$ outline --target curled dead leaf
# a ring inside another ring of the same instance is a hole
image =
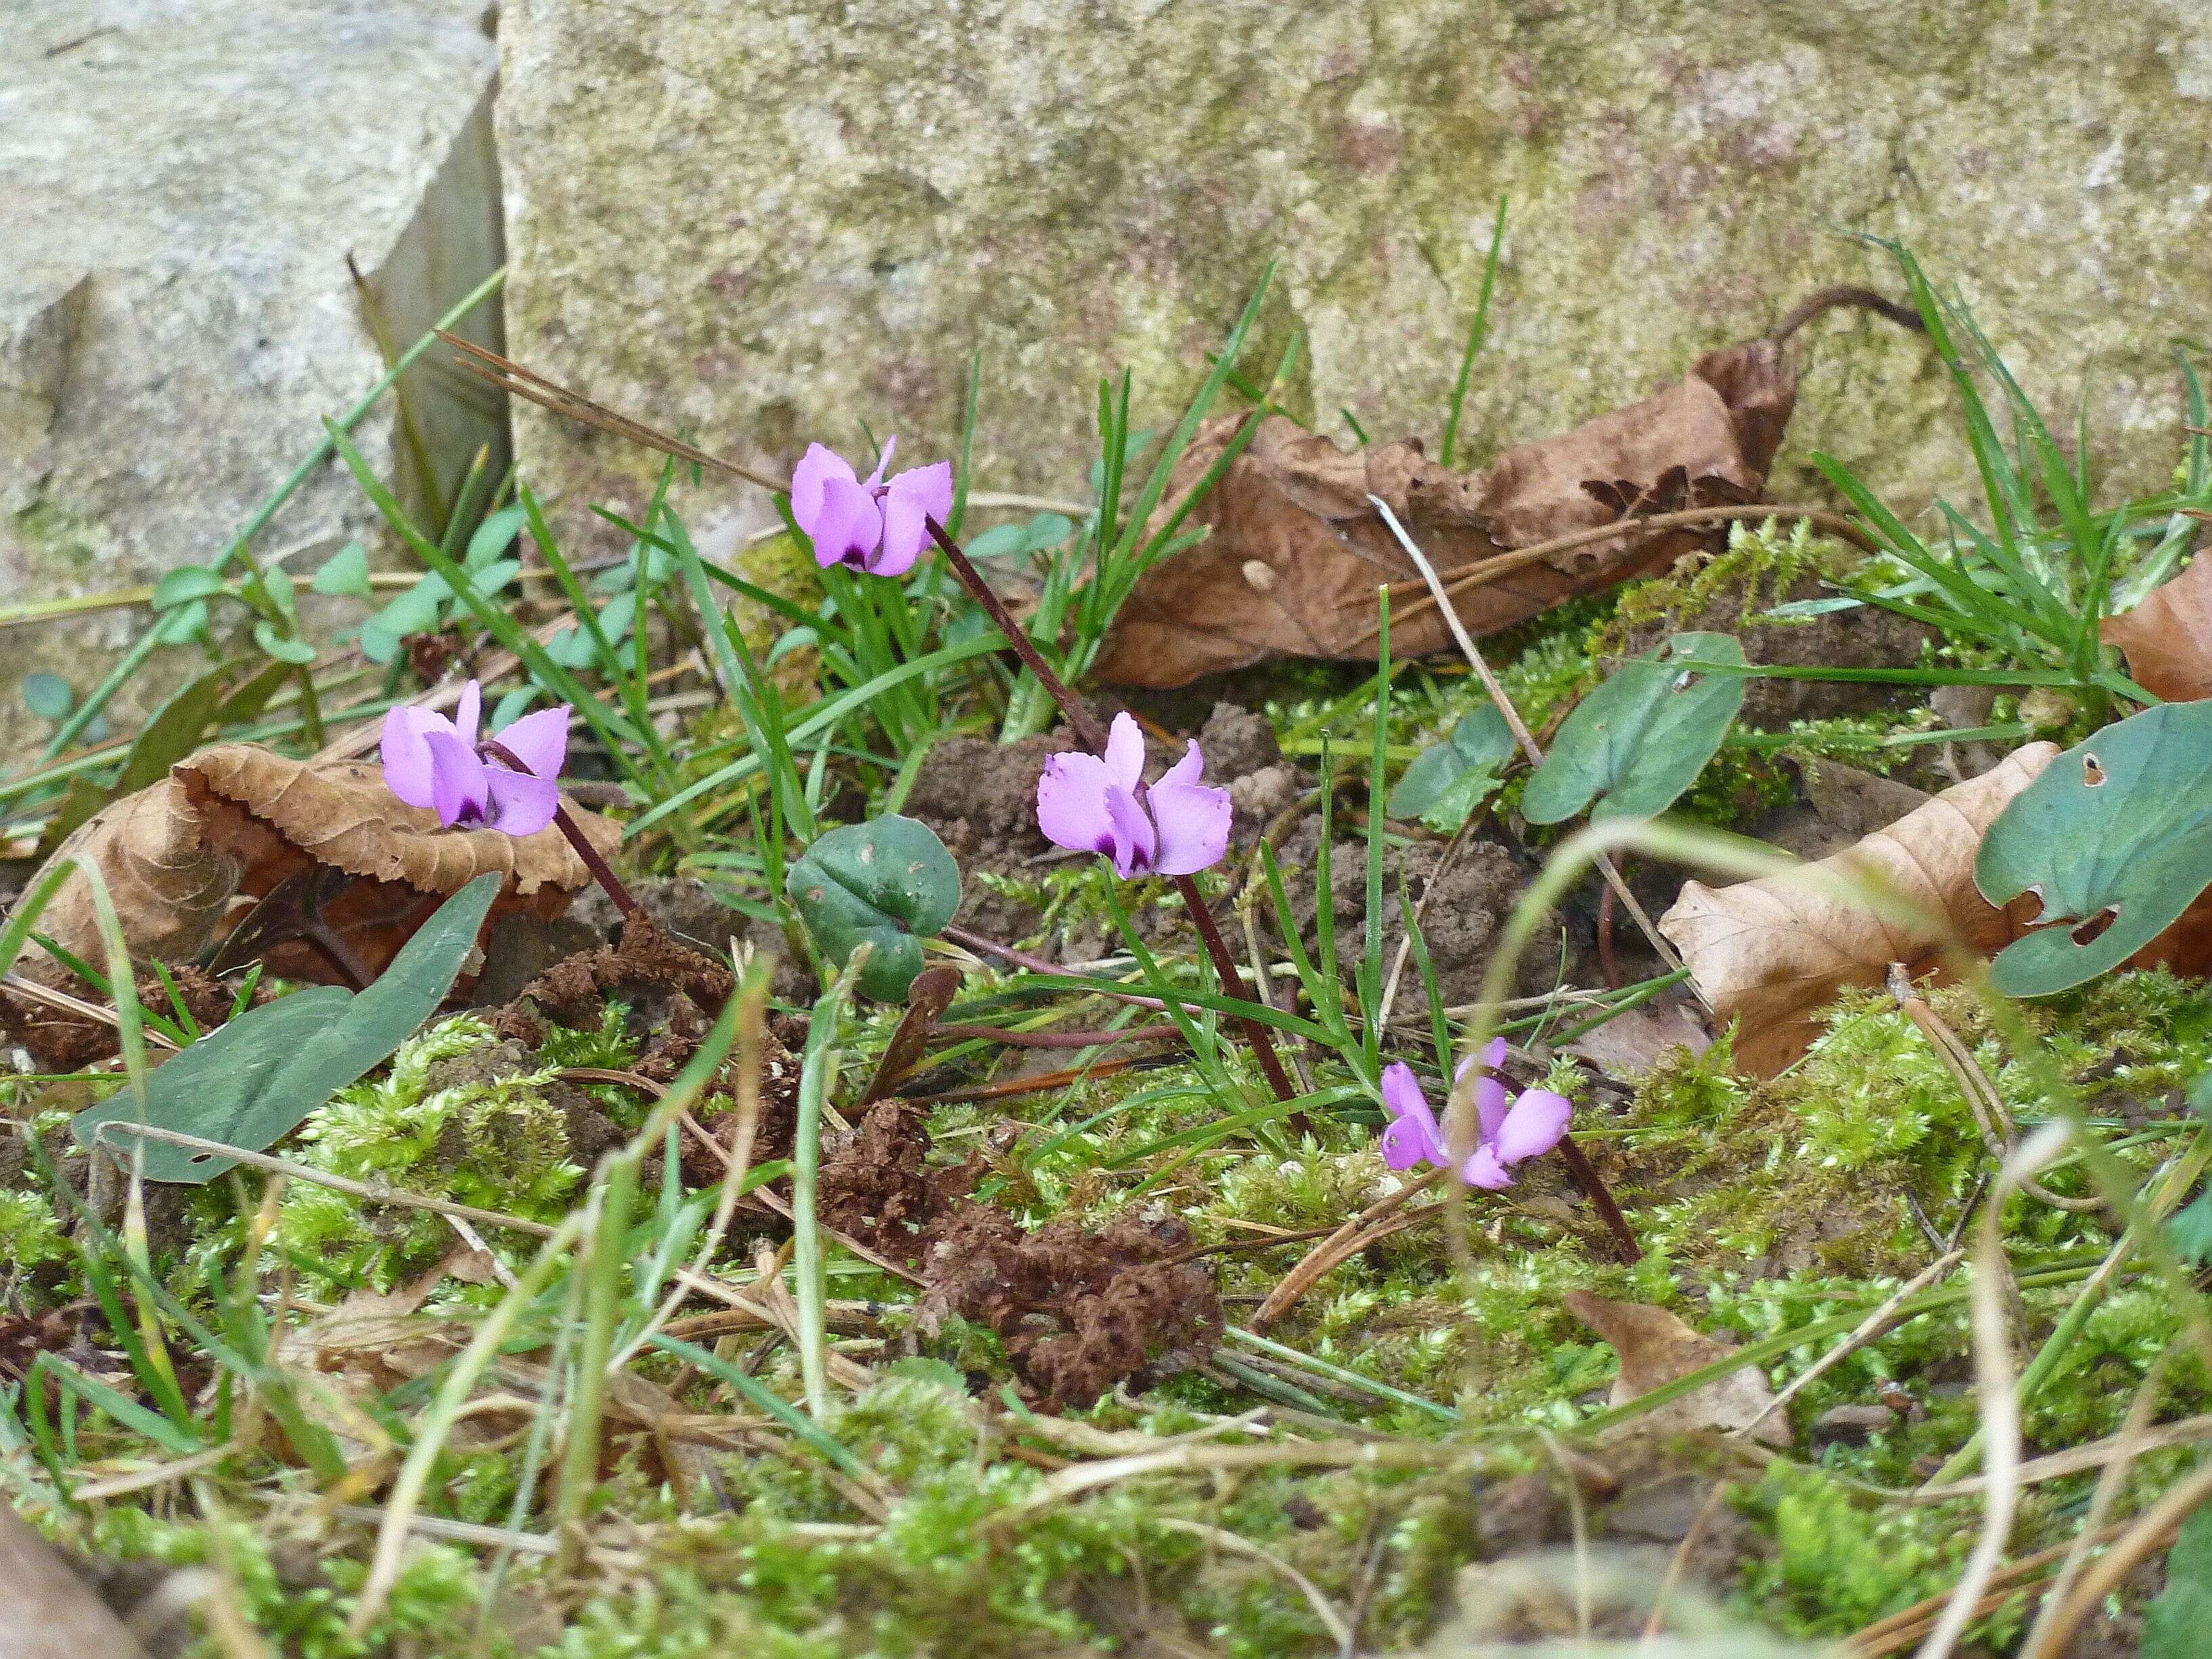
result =
[[[2103,643],[2118,647],[2127,659],[2130,677],[2140,685],[2166,702],[2189,702],[2212,696],[2212,559],[2199,556],[2184,570],[2150,592],[2129,612],[2103,619],[2099,628]]]
[[[1609,1403],[1621,1406],[1738,1352],[1735,1344],[1700,1333],[1668,1310],[1650,1305],[1614,1301],[1577,1290],[1562,1298],[1569,1311],[1616,1350],[1621,1364]],[[1771,1446],[1787,1447],[1791,1437],[1783,1415],[1767,1413],[1776,1396],[1761,1369],[1747,1364],[1685,1395],[1655,1408],[1642,1421],[1648,1431],[1674,1434],[1705,1429],[1734,1431],[1749,1428],[1752,1437]]]
[[[143,1659],[144,1650],[134,1636],[52,1546],[7,1506],[0,1504],[0,1606],[5,1606],[9,1617],[0,1624],[0,1659],[52,1659],[64,1654],[75,1659]]]
[[[133,956],[177,961],[198,954],[283,883],[314,879],[323,919],[372,974],[380,972],[441,901],[486,871],[503,878],[492,915],[520,909],[550,920],[591,878],[581,860],[554,826],[519,839],[489,830],[443,829],[432,811],[406,805],[391,793],[374,761],[299,761],[251,744],[213,746],[179,763],[163,781],[102,810],[56,853],[95,864],[107,883]],[[43,913],[40,928],[68,951],[97,963],[101,953],[88,883],[73,874]],[[273,971],[300,980],[333,980],[331,963],[296,939],[275,945],[265,957]],[[613,822],[572,805],[569,811],[604,856],[620,845]]]
[[[1713,524],[1607,537],[1529,563],[1498,556],[1619,520],[1758,499],[1794,404],[1797,367],[1778,336],[1729,347],[1700,357],[1683,380],[1566,433],[1510,450],[1486,471],[1462,475],[1428,459],[1416,441],[1346,450],[1281,416],[1271,416],[1192,513],[1189,526],[1210,529],[1207,539],[1148,570],[1119,613],[1097,672],[1110,683],[1164,689],[1277,656],[1371,659],[1376,635],[1376,586],[1393,584],[1393,650],[1408,657],[1451,648],[1451,635],[1419,575],[1368,499],[1385,500],[1443,577],[1462,619],[1474,635],[1494,633],[1574,596],[1662,567],[1715,534]],[[1208,421],[1179,464],[1164,500],[1178,503],[1225,452],[1243,417],[1229,414]]]
[[[1802,1053],[1819,1031],[1814,1016],[1845,988],[1881,985],[1892,963],[1902,963],[1915,978],[1938,967],[1939,943],[1948,931],[1970,949],[1987,953],[2024,933],[2036,908],[2032,899],[2002,911],[1984,901],[1972,879],[1975,856],[1988,825],[2059,751],[2055,744],[2036,742],[2014,751],[1996,769],[1942,793],[1887,827],[1807,869],[1858,876],[1879,884],[1925,914],[1920,926],[1886,919],[1864,903],[1820,889],[1817,879],[1793,872],[1715,889],[1691,880],[1659,923],[1661,932],[1675,945],[1718,1018],[1740,1022],[1734,1057],[1747,1071],[1769,1077]]]

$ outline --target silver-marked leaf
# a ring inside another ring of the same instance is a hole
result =
[[[1680,665],[1689,662],[1744,663],[1741,644],[1732,635],[1692,633],[1674,636],[1655,653],[1632,659],[1579,703],[1555,735],[1549,756],[1531,779],[1522,798],[1521,811],[1533,823],[1557,823],[1588,808],[1593,821],[1620,817],[1650,817],[1665,810],[1687,789],[1719,747],[1746,695],[1745,677],[1728,672],[1703,672]]]
[[[1977,857],[1974,879],[1984,897],[2000,907],[2032,890],[2043,901],[2036,930],[2005,947],[1993,963],[1994,982],[2008,996],[2043,996],[2082,982],[2124,963],[2170,926],[2212,882],[2212,701],[2165,704],[2114,724],[2056,757],[1990,825]]]
[[[447,901],[402,948],[382,975],[360,994],[330,986],[308,988],[249,1011],[173,1055],[147,1077],[146,1121],[151,1125],[257,1152],[276,1143],[333,1096],[385,1060],[438,1009],[469,956],[502,879],[498,872],[478,875]],[[143,1170],[148,1179],[199,1185],[236,1166],[232,1158],[145,1139]],[[103,1124],[137,1121],[135,1096],[126,1088],[72,1121],[77,1141],[90,1147]],[[132,1136],[111,1133],[103,1143],[128,1154]]]
[[[923,964],[919,937],[935,935],[950,921],[959,903],[960,874],[957,863],[928,825],[900,815],[887,815],[862,823],[839,827],[822,836],[790,869],[786,890],[819,947],[833,966],[842,968],[862,942],[873,947],[858,982],[861,992],[881,1001],[902,1000]]]
[[[1463,717],[1446,738],[1425,750],[1410,763],[1388,799],[1387,813],[1398,819],[1419,819],[1445,833],[1455,832],[1497,785],[1498,775],[1515,753],[1515,738],[1499,710],[1491,704]]]

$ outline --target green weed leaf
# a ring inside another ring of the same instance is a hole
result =
[[[1515,752],[1515,739],[1500,711],[1487,705],[1462,719],[1445,739],[1423,751],[1407,768],[1389,795],[1387,810],[1392,818],[1421,820],[1444,833],[1455,832],[1497,786],[1498,774]]]
[[[919,821],[895,814],[832,830],[817,839],[790,869],[786,890],[814,939],[832,964],[841,967],[864,941],[874,948],[858,984],[864,994],[883,1001],[902,1000],[923,962],[918,936],[933,936],[950,921],[959,902],[960,875],[957,866],[933,831]]]
[[[310,581],[313,592],[328,596],[347,596],[368,599],[374,595],[367,553],[359,542],[349,542],[317,569]]]
[[[148,1076],[146,1121],[151,1125],[258,1152],[274,1144],[335,1094],[384,1060],[434,1012],[457,978],[501,884],[499,875],[479,875],[446,902],[404,946],[379,980],[358,994],[339,987],[312,987],[249,1011],[173,1055]],[[201,1185],[236,1165],[230,1158],[147,1139],[143,1170],[150,1180]],[[126,1090],[74,1119],[72,1132],[88,1148],[103,1123],[136,1121],[133,1096]],[[114,1134],[106,1144],[127,1150],[131,1137]]]
[[[315,647],[307,641],[279,635],[270,623],[264,619],[256,622],[252,632],[256,646],[271,659],[294,665],[302,665],[313,662],[316,654]]]
[[[1992,823],[1976,860],[1975,881],[1984,897],[2000,907],[2033,890],[2042,897],[2041,927],[2003,949],[1993,963],[1994,983],[2007,996],[2043,996],[2082,982],[2120,964],[2173,922],[2212,880],[2212,701],[2162,705],[2105,728],[2057,757]]]
[[[165,611],[188,603],[224,594],[228,591],[222,575],[210,566],[189,565],[169,571],[157,582],[151,602],[155,611]]]
[[[32,714],[40,719],[58,722],[66,718],[76,705],[76,698],[73,690],[66,682],[52,673],[41,672],[30,674],[23,679],[21,688],[22,701]]]
[[[2182,1527],[2166,1558],[2165,1588],[2148,1610],[2142,1632],[2141,1659],[2192,1659],[2204,1651],[2204,1632],[2212,1620],[2212,1506],[2199,1507]]]
[[[1650,817],[1665,810],[1687,789],[1718,748],[1746,694],[1745,678],[1729,673],[1701,674],[1678,665],[1686,662],[1744,663],[1741,647],[1734,636],[1710,632],[1676,635],[1658,652],[1631,660],[1577,705],[1558,732],[1549,755],[1524,792],[1521,811],[1532,823],[1555,823],[1589,808],[1593,821],[1620,817]]]

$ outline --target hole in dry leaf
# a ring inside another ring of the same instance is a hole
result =
[[[2106,780],[2106,773],[2094,753],[2086,753],[2082,759],[2085,787],[2101,787]]]
[[[2118,919],[2118,906],[2107,906],[2083,921],[2070,931],[2069,936],[2076,945],[2086,947],[2109,929]]]

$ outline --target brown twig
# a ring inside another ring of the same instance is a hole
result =
[[[1025,629],[1019,625],[941,524],[927,516],[925,526],[958,580],[983,609],[1041,685],[1058,705],[1080,742],[1095,754],[1105,753],[1108,734],[1043,658]],[[1224,994],[1249,1002],[1253,996],[1193,877],[1183,875],[1172,878],[1210,958]],[[1239,1017],[1235,1021],[1279,1101],[1296,1099],[1297,1091],[1284,1068],[1266,1027],[1255,1020]],[[1289,1121],[1294,1133],[1304,1133],[1310,1128],[1302,1114],[1294,1114]]]
[[[1439,1170],[1382,1198],[1343,1223],[1294,1267],[1267,1297],[1247,1323],[1255,1333],[1283,1316],[1322,1277],[1380,1239],[1423,1217],[1394,1215],[1417,1195],[1437,1185],[1444,1173]]]

